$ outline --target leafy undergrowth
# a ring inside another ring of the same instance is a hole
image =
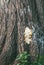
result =
[[[35,60],[37,61],[31,62],[30,61],[30,55],[26,52],[22,52],[24,53],[19,54],[16,59],[17,60],[19,61],[17,65],[44,65],[44,55],[42,55],[38,58],[40,59]]]

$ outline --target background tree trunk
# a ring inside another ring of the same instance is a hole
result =
[[[15,65],[16,61],[15,60],[17,55],[22,52],[25,51],[29,51],[30,55],[31,53],[32,60],[34,56],[34,60],[35,59],[39,51],[38,47],[39,48],[41,49],[40,51],[41,54],[41,50],[42,50],[43,52],[44,48],[42,48],[44,43],[43,44],[44,40],[43,41],[44,37],[44,1],[42,0],[0,0],[0,65]],[[34,30],[33,34],[32,43],[30,44],[30,48],[28,48],[28,47],[24,41],[24,31],[26,26],[27,28],[27,25],[30,29]]]

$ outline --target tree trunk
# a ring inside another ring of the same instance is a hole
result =
[[[42,0],[0,0],[0,65],[15,65],[16,61],[15,62],[16,57],[18,54],[23,52],[24,51],[28,51],[30,54],[32,59],[35,59],[38,54],[40,46],[43,45],[41,44],[43,43],[38,40],[44,41],[40,39],[43,38],[44,38],[43,35],[44,37],[44,29],[43,31],[44,27],[44,11],[43,13],[44,9],[43,6],[44,8],[44,2],[43,4],[44,1]],[[27,45],[24,40],[24,33],[25,29],[27,26],[31,29],[33,30],[32,43],[29,44],[31,45]]]

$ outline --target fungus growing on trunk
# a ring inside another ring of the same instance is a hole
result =
[[[27,44],[31,44],[30,43],[32,40],[32,29],[31,29],[28,27],[26,27],[24,33],[24,40]]]

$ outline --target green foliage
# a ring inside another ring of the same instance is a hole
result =
[[[19,60],[19,63],[16,65],[29,65],[30,64],[28,60],[29,56],[30,55],[26,52],[24,52],[18,55],[16,60]]]
[[[39,62],[35,61],[30,65],[43,65]]]
[[[44,55],[40,55],[39,59],[38,59],[31,64],[33,65],[44,65]]]
[[[24,53],[19,54],[16,59],[17,60],[19,60],[19,63],[16,65],[44,65],[44,55],[41,55],[38,60],[38,57],[37,60],[32,62],[31,64],[29,60],[30,59],[30,55],[26,52],[22,52]]]
[[[39,59],[39,62],[43,65],[44,65],[44,55],[41,55]]]

